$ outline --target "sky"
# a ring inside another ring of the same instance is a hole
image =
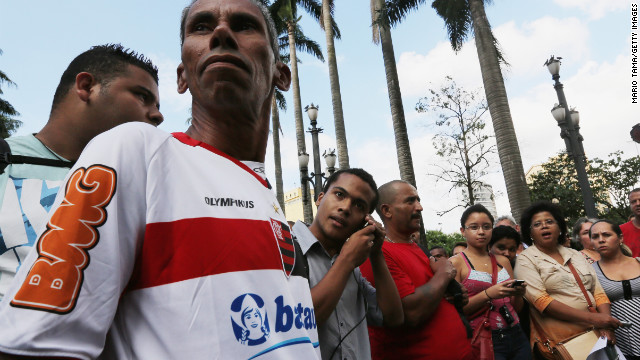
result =
[[[561,78],[568,104],[580,111],[580,123],[586,156],[603,158],[620,149],[624,158],[640,155],[640,146],[631,140],[629,133],[633,125],[640,122],[640,105],[632,103],[632,63],[632,34],[631,9],[638,0],[495,0],[485,7],[488,19],[510,66],[502,70],[525,173],[565,148],[559,129],[550,112],[557,99],[551,76],[543,64],[551,55],[562,56]],[[180,62],[179,29],[180,11],[189,1],[114,0],[106,1],[67,0],[58,2],[40,0],[26,1],[0,0],[3,18],[0,24],[0,67],[18,86],[3,88],[4,96],[22,114],[17,118],[25,122],[16,135],[38,132],[47,121],[54,92],[63,71],[73,58],[93,45],[118,43],[147,55],[160,68],[160,108],[166,120],[160,127],[168,132],[185,131],[191,100],[189,94],[181,95],[176,92],[176,68]],[[452,232],[458,231],[461,207],[441,217],[435,214],[458,203],[462,195],[428,174],[438,162],[432,143],[437,113],[416,113],[415,104],[433,88],[438,88],[448,75],[467,90],[482,89],[482,79],[472,33],[458,54],[451,49],[443,22],[429,5],[424,5],[391,30],[418,190],[421,195],[426,228]],[[335,43],[351,167],[360,167],[370,172],[379,185],[399,178],[399,173],[381,49],[371,41],[369,0],[335,1],[335,16],[343,38]],[[320,152],[336,146],[327,64],[301,53],[299,69],[302,105],[319,104],[318,125],[325,130],[320,136]],[[300,187],[292,94],[287,92],[288,110],[279,114],[282,125],[281,144],[284,191]],[[511,213],[499,162],[496,155],[490,174],[483,179],[494,188],[498,215]],[[303,32],[326,49],[324,32],[303,10],[299,10]],[[265,164],[268,178],[274,178],[273,145],[269,140]],[[311,153],[311,137],[307,132],[307,152]],[[491,132],[491,119],[487,112],[486,121]],[[311,125],[304,114],[305,129]]]

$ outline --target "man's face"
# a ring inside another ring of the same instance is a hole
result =
[[[430,249],[430,254],[437,260],[441,259],[446,258],[446,254],[444,249],[442,248],[435,248],[431,250]]]
[[[205,106],[214,106],[222,108],[236,108],[240,106],[248,106],[252,109],[259,109],[266,101],[270,101],[274,83],[278,75],[275,59],[270,44],[267,26],[260,10],[248,0],[199,0],[191,7],[185,22],[185,37],[182,49],[182,62],[178,68],[178,91],[182,93],[189,89],[195,101]]]
[[[629,194],[630,209],[636,218],[636,219],[640,218],[640,192],[636,191]]]
[[[410,234],[416,231],[420,230],[420,219],[423,208],[420,203],[420,198],[415,187],[409,184],[403,183],[397,183],[394,188],[396,191],[392,203],[388,204],[389,209],[388,210],[391,217],[387,222],[398,231],[402,233]]]
[[[365,221],[365,217],[369,214],[370,207],[375,197],[375,193],[370,185],[357,176],[347,173],[343,173],[331,184],[326,193],[321,193],[315,203],[318,207],[317,214],[310,228],[312,232],[318,239],[331,241],[336,245],[340,245],[353,233],[363,227]]]
[[[159,97],[158,86],[152,76],[144,70],[134,65],[128,65],[125,73],[109,81],[104,85],[97,85],[95,98],[91,103],[94,115],[91,121],[96,135],[124,123],[136,121],[148,122],[156,127],[163,121],[163,117],[159,110]]]

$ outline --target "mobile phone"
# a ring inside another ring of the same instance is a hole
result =
[[[516,279],[512,284],[512,287],[521,286],[526,282],[524,280],[520,280]]]
[[[620,323],[621,321],[621,327],[631,327],[632,325],[632,323],[631,322],[623,321],[621,319]]]

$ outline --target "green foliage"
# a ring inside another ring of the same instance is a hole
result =
[[[447,75],[445,84],[439,89],[429,89],[430,96],[421,98],[416,105],[415,109],[419,112],[435,112],[438,116],[434,123],[438,127],[438,131],[433,138],[433,144],[436,150],[436,154],[443,160],[442,164],[431,164],[438,172],[428,174],[436,178],[436,182],[445,181],[451,185],[449,192],[458,188],[463,189],[463,200],[448,210],[440,211],[439,216],[458,207],[467,207],[475,203],[473,188],[481,183],[481,178],[487,174],[492,162],[491,158],[496,151],[495,145],[485,130],[484,114],[488,111],[488,105],[479,90],[468,91],[458,86],[451,77]]]
[[[1,98],[0,99],[0,137],[7,138],[21,126],[22,122],[13,117],[20,115],[18,111],[7,101]],[[0,71],[0,95],[4,95],[1,86],[6,83],[9,86],[17,86],[4,72]],[[0,50],[0,55],[2,54],[2,50]]]
[[[430,248],[437,245],[442,246],[446,250],[448,254],[451,254],[454,244],[458,242],[465,241],[463,237],[459,232],[450,234],[446,234],[441,231],[437,230],[427,230],[425,234],[426,239],[427,247]]]
[[[433,0],[431,6],[444,21],[447,31],[452,49],[457,53],[461,49],[473,29],[473,19],[471,10],[469,0]],[[385,6],[388,22],[394,27],[404,20],[412,10],[416,10],[427,2],[426,0],[385,0]],[[501,50],[500,45],[490,29],[489,30],[496,58],[502,64],[509,66]],[[483,0],[483,6],[492,2],[488,0]]]
[[[608,161],[596,158],[588,161],[587,171],[599,218],[606,218],[618,223],[626,222],[630,213],[628,205],[628,192],[638,184],[640,169],[640,157],[636,156],[622,160],[620,151],[610,154]],[[580,189],[573,159],[568,156],[566,152],[562,152],[542,165],[542,170],[531,177],[529,188],[532,201],[557,199],[568,221],[571,225],[580,217],[585,215],[583,198]]]

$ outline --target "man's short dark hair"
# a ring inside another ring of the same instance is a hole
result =
[[[364,170],[360,168],[351,168],[347,169],[341,169],[333,173],[327,180],[324,186],[322,191],[326,194],[330,186],[338,179],[340,175],[345,174],[350,174],[358,177],[365,182],[370,186],[374,193],[374,198],[370,205],[369,214],[373,212],[377,205],[379,197],[378,190],[377,186],[373,178],[369,173]]]
[[[278,45],[277,33],[274,22],[268,9],[264,4],[259,1],[255,0],[248,0],[253,4],[258,7],[264,18],[271,47],[276,61],[280,58],[279,54]],[[180,28],[180,43],[182,48],[185,37],[185,32],[186,20],[189,12],[194,3],[199,0],[192,0],[189,5],[184,8],[181,15]]]
[[[515,240],[516,246],[520,245],[522,241],[519,233],[515,229],[510,226],[505,225],[501,225],[494,228],[492,232],[492,236],[488,246],[491,247],[498,241],[505,238]]]
[[[461,242],[457,242],[453,245],[452,250],[456,248],[457,247],[461,246],[466,248],[468,245],[466,241],[459,241]]]
[[[629,192],[628,197],[630,197],[632,193],[639,192],[640,192],[640,188],[635,188],[633,189]]]
[[[431,253],[432,250],[438,249],[442,249],[445,257],[448,257],[449,253],[448,252],[443,246],[439,245],[434,245],[429,249],[429,253]]]
[[[489,218],[491,222],[492,226],[494,222],[494,218],[487,208],[480,204],[475,204],[466,209],[463,213],[461,217],[461,227],[464,228],[467,220],[472,213],[482,213],[486,214]]]
[[[103,45],[95,46],[79,55],[72,61],[62,75],[58,86],[54,95],[51,112],[53,112],[66,96],[70,88],[74,85],[77,74],[84,72],[90,73],[102,87],[102,90],[108,85],[110,81],[122,75],[126,74],[128,65],[133,65],[147,72],[154,80],[158,85],[158,69],[150,60],[130,49],[125,49],[121,44],[107,44]]]
[[[567,225],[561,209],[557,206],[547,201],[541,201],[535,203],[526,209],[522,214],[520,223],[521,227],[522,239],[524,243],[530,246],[532,245],[531,230],[532,220],[533,216],[541,212],[549,212],[555,220],[560,229],[560,235],[558,238],[558,244],[561,244],[565,242],[567,237]]]

